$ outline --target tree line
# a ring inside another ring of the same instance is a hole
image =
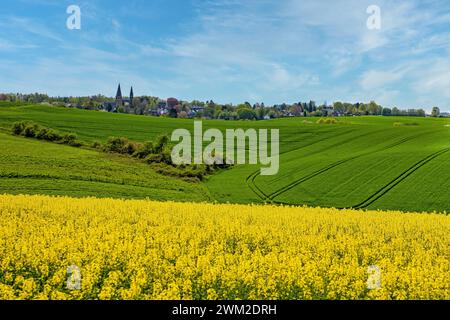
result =
[[[118,108],[116,112],[144,115],[155,115],[182,118],[193,118],[235,120],[258,120],[288,117],[316,117],[339,116],[363,116],[368,115],[391,116],[403,116],[426,117],[426,112],[422,109],[409,109],[403,110],[396,107],[384,107],[373,101],[366,103],[350,103],[337,101],[330,105],[325,103],[318,105],[315,101],[303,102],[288,104],[284,103],[267,106],[263,103],[250,104],[248,101],[240,104],[220,104],[213,101],[179,101],[178,105],[167,107],[166,100],[152,96],[141,96],[133,99],[132,104]],[[115,102],[114,98],[99,95],[86,97],[51,97],[45,94],[33,93],[35,94],[0,94],[0,101],[5,101],[13,103],[46,103],[56,106],[62,106],[93,110],[102,110],[105,102]],[[435,107],[431,115],[435,117],[440,117],[439,108]],[[158,109],[167,109],[166,112],[158,113]]]

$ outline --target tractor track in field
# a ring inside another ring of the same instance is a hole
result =
[[[362,202],[356,205],[350,208],[357,209],[362,209],[366,208],[382,197],[394,188],[411,175],[424,166],[436,158],[444,154],[450,150],[450,146],[446,148],[438,151],[434,153],[429,155],[416,163],[403,172],[387,184],[381,188]]]
[[[271,201],[277,196],[273,197],[271,196],[276,193],[282,189],[276,191],[272,194],[268,195],[260,188],[256,185],[255,179],[260,175],[260,169],[251,174],[246,178],[246,182],[250,189],[263,201]],[[363,138],[373,134],[379,133],[384,130],[378,130],[366,133],[357,137],[352,137],[343,141],[334,144],[315,151],[307,155],[311,156],[333,148],[339,146],[346,144],[353,141],[357,139]],[[279,154],[281,155],[296,151],[324,141],[330,139],[330,136],[313,142],[304,146],[290,150]],[[348,130],[340,134],[343,135],[356,131],[354,130]],[[332,168],[327,168],[326,172]],[[351,157],[353,158],[348,160],[351,160],[355,157]],[[282,188],[286,188],[286,186]],[[332,164],[335,165],[336,163]],[[285,191],[281,192],[284,193]]]
[[[256,185],[255,180],[260,173],[260,170],[258,170],[254,172],[246,178],[246,182],[249,187],[258,197],[259,198],[264,201],[265,200],[268,198],[268,195],[260,188]]]
[[[299,179],[280,189],[269,195],[268,198],[269,200],[273,200],[277,197],[286,192],[292,189],[300,184],[309,180],[336,167],[343,164],[356,159],[369,155],[373,154],[396,147],[402,144],[412,140],[419,136],[422,136],[427,133],[424,133],[419,134],[404,138],[401,140],[393,143],[383,148],[376,150],[367,152],[347,158],[338,161],[331,164],[308,175]]]
[[[404,138],[389,145],[380,149],[363,153],[358,155],[353,156],[340,160],[298,179],[293,182],[266,196],[266,198],[262,199],[268,202],[273,202],[281,204],[285,204],[282,202],[275,202],[274,199],[286,192],[292,189],[300,184],[309,180],[330,170],[336,167],[345,163],[362,157],[380,152],[386,150],[390,149],[414,139],[419,136],[423,136],[425,134],[432,133],[431,132],[423,133]],[[251,179],[256,179],[256,176]]]
[[[305,148],[309,147],[324,141],[328,140],[331,137],[325,137],[327,138],[322,138],[318,140],[316,140],[312,142],[294,149],[282,152],[278,155],[283,155]],[[338,134],[342,135],[346,135],[350,133],[352,133],[356,131],[355,129],[352,129],[344,131],[343,132]],[[320,150],[319,150],[309,154],[310,155],[312,155],[323,151],[323,149],[322,149]],[[331,148],[339,145],[343,143],[337,143],[335,144],[330,146],[329,148]],[[351,141],[353,139],[349,139],[344,141],[345,144],[347,141]],[[256,171],[257,172],[260,170]],[[333,137],[334,135],[331,138]]]
[[[257,170],[252,173],[246,178],[246,182],[250,189],[262,200],[267,200],[268,196],[262,189],[257,186],[255,182],[256,178],[260,175],[260,170]],[[326,137],[307,144],[303,146],[290,150],[280,153],[280,156],[289,153],[305,148],[306,148],[319,143],[327,140],[331,138],[330,137]],[[355,131],[355,129],[349,129],[339,134],[344,135],[351,133]],[[323,149],[319,150],[308,155],[312,155],[323,151]],[[342,144],[342,141],[341,143],[330,146],[332,147]],[[347,140],[351,142],[351,139]]]

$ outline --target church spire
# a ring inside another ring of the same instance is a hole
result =
[[[121,87],[120,82],[119,84],[116,95],[116,99],[120,99],[118,98],[122,99]]]
[[[121,89],[120,82],[119,84],[116,95],[116,103],[117,107],[119,107],[123,105],[123,99]]]
[[[131,87],[130,94],[130,103],[131,107],[133,104],[134,93],[133,92],[133,87]]]

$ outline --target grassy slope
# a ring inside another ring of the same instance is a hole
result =
[[[33,140],[0,133],[0,193],[25,194],[42,194],[59,195],[128,198],[147,198],[166,200],[184,200],[187,194],[197,201],[209,200],[208,192],[202,185],[187,183],[174,178],[164,177],[153,172],[147,165],[123,157]]]
[[[379,148],[370,146],[367,149],[373,152],[356,159],[340,163],[334,159],[332,161],[339,164],[329,170],[295,186],[279,196],[276,200],[292,203],[303,203],[329,206],[330,205],[341,207],[357,205],[419,161],[442,147],[441,143],[432,144],[434,140],[438,140],[438,132],[431,134],[425,134],[391,148],[386,148],[390,142],[382,143]],[[428,189],[439,196],[438,208],[448,208],[448,199],[444,184],[430,183]],[[403,196],[396,199],[396,205],[403,207],[406,202],[411,200],[410,195],[416,196],[415,188],[403,189],[403,184],[398,184],[397,189],[403,190]],[[418,174],[423,179],[429,174],[426,170],[421,170]],[[389,141],[389,131],[380,135]],[[439,164],[447,158],[442,157],[434,161]],[[322,164],[330,162],[323,158]],[[435,207],[427,207],[426,209],[438,209]],[[319,189],[321,192],[311,192]],[[425,209],[426,203],[421,203]],[[384,200],[380,198],[381,204]]]
[[[334,131],[317,133],[323,128],[317,125],[308,125],[298,139],[304,138],[304,143],[300,148],[294,147],[285,150],[280,159],[281,165],[280,173],[276,176],[265,177],[251,174],[259,170],[249,166],[225,172],[211,178],[208,185],[212,193],[224,201],[252,202],[256,199],[293,204],[301,204],[342,207],[349,207],[357,205],[374,195],[382,188],[390,189],[366,207],[373,209],[381,208],[388,209],[436,211],[450,211],[450,182],[450,157],[448,152],[428,161],[419,162],[433,154],[450,146],[450,128],[443,126],[450,121],[442,119],[378,118],[356,118],[351,120],[352,124],[331,126]],[[393,124],[398,121],[407,122],[418,122],[418,126],[407,126],[397,127]],[[258,197],[248,188],[238,187],[248,185],[258,189],[262,196]],[[420,162],[418,168],[413,166]],[[406,172],[406,177],[400,175]]]
[[[218,201],[242,202],[246,203],[262,201],[249,187],[249,183],[267,195],[272,195],[271,200],[288,203],[346,207],[354,205],[366,199],[416,163],[427,156],[450,145],[450,128],[444,125],[450,123],[449,119],[433,119],[362,117],[343,119],[339,125],[319,125],[305,122],[301,119],[282,119],[274,121],[244,122],[204,121],[205,128],[214,127],[221,129],[236,127],[279,128],[281,135],[281,169],[279,175],[271,177],[250,176],[259,170],[259,166],[239,166],[212,177],[203,185],[193,185],[158,176],[143,165],[123,159],[116,159],[90,151],[85,151],[97,160],[90,160],[104,168],[97,175],[96,180],[107,176],[108,168],[118,166],[122,168],[109,173],[110,177],[125,175],[125,191],[117,191],[116,185],[101,195],[136,197],[141,197],[148,192],[132,186],[143,182],[149,188],[164,188],[148,196],[158,199],[173,198],[199,200],[210,199],[204,185]],[[179,127],[192,128],[193,121],[101,113],[97,112],[40,106],[0,107],[0,131],[8,132],[12,123],[19,120],[32,120],[58,130],[76,132],[81,140],[87,142],[104,141],[110,136],[125,136],[138,141],[150,140],[160,133],[169,133]],[[448,179],[450,172],[449,154],[444,154],[420,167],[368,207],[375,208],[412,210],[448,210],[450,206]],[[44,170],[56,176],[76,171],[78,175],[90,177],[92,172],[86,164],[88,160],[75,157],[65,160],[70,169],[61,164],[49,166],[43,161],[54,153],[63,156],[61,151],[81,152],[70,148],[55,145],[47,148],[55,148],[47,154],[42,154],[41,164],[36,164],[33,170]],[[87,181],[83,177],[82,182],[64,183],[68,190],[59,189],[59,194],[97,195],[104,187]],[[45,185],[34,185],[34,179],[19,180],[1,179],[2,192],[14,186],[27,186],[27,191],[40,190],[44,193],[53,193],[45,190]],[[28,161],[24,155],[23,165],[9,168],[10,172],[23,174]],[[16,151],[30,152],[22,145],[24,139],[15,138]],[[418,126],[395,127],[394,122],[418,122]],[[180,184],[185,191],[176,193],[171,189],[170,184],[178,188]],[[41,142],[34,141],[36,148],[40,148]],[[2,173],[6,162],[1,160]],[[64,181],[73,180],[66,177]]]

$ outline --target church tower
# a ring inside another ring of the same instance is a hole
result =
[[[121,89],[120,82],[119,84],[116,95],[116,107],[122,107],[123,105],[123,99]]]
[[[131,87],[130,94],[130,106],[133,106],[133,97],[134,99],[133,87]]]

